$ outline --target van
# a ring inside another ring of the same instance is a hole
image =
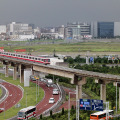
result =
[[[53,95],[58,95],[59,94],[59,90],[57,89],[53,89]]]

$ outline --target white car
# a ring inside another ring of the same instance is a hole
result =
[[[54,98],[50,98],[49,101],[50,104],[55,102]]]
[[[59,90],[57,89],[53,89],[53,95],[58,95],[59,94]]]

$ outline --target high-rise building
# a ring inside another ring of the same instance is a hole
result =
[[[92,22],[91,25],[91,35],[95,38],[107,38],[120,37],[120,22]]]
[[[63,24],[62,26],[58,27],[58,33],[63,39],[65,36],[65,28]]]
[[[87,23],[83,23],[75,22],[73,23],[68,23],[67,26],[67,33],[66,34],[67,38],[76,39],[80,39],[82,35],[83,36],[86,35],[90,35],[90,25]]]
[[[0,34],[5,33],[6,33],[6,25],[0,25]]]
[[[91,33],[92,37],[97,38],[98,36],[98,26],[97,22],[91,22]]]
[[[98,22],[98,38],[113,38],[114,36],[114,22]]]
[[[8,33],[10,35],[29,35],[33,33],[33,30],[31,26],[28,25],[30,24],[20,23],[13,22],[7,25]]]
[[[114,22],[114,37],[120,37],[120,22]]]
[[[80,24],[75,22],[76,23],[67,23],[67,35],[66,33],[67,37],[67,38],[72,39],[80,39],[81,33],[80,28]]]

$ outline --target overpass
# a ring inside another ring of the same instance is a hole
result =
[[[9,58],[4,56],[0,56],[0,61],[6,66],[5,73],[6,78],[8,75],[8,66],[10,65],[14,67],[13,75],[13,79],[16,80],[17,76],[16,74],[17,70],[17,66],[19,68],[20,74],[20,82],[24,82],[24,71],[26,68],[30,68],[34,71],[37,71],[46,73],[60,76],[64,77],[71,78],[71,83],[76,85],[77,96],[77,100],[78,99],[82,98],[82,85],[86,84],[86,79],[87,77],[91,77],[95,78],[95,82],[100,84],[100,99],[104,101],[105,103],[106,99],[106,84],[112,82],[116,85],[117,85],[117,82],[120,82],[120,76],[116,75],[107,74],[95,72],[88,71],[75,69],[59,66],[53,66],[47,65],[36,63],[29,61],[24,60],[15,58]],[[120,97],[120,87],[119,89],[119,99]],[[120,105],[120,99],[119,101],[119,107]]]

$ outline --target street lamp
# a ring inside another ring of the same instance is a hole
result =
[[[26,92],[26,108],[27,106],[27,90]]]
[[[116,83],[116,114],[117,112],[117,81]]]
[[[4,101],[4,120],[5,118],[5,103],[7,103],[7,101]]]
[[[69,92],[69,96],[68,107],[68,120],[70,120],[70,94],[72,93],[73,94],[77,94],[74,92]]]
[[[37,102],[37,79],[36,81],[36,104]]]

